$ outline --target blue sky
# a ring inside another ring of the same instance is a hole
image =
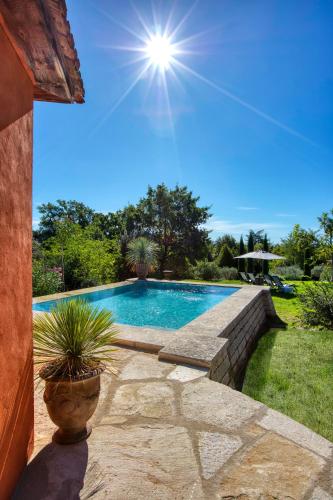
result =
[[[238,237],[251,229],[265,229],[273,242],[287,234],[296,222],[307,228],[317,227],[316,217],[333,206],[332,138],[333,134],[333,6],[329,1],[237,0],[162,1],[67,0],[69,18],[79,56],[86,93],[86,103],[82,105],[35,103],[34,132],[34,221],[38,221],[37,204],[59,199],[77,199],[99,211],[113,211],[135,202],[146,193],[147,186],[164,182],[169,186],[184,184],[201,197],[201,204],[211,205],[212,218],[209,224],[214,236],[228,232]],[[179,61],[164,72],[167,90],[163,86],[163,76],[158,69],[151,82],[152,67],[134,83],[147,60],[131,63],[139,53],[127,49],[144,46],[144,42],[131,34],[145,35],[139,16],[152,34],[164,28],[169,17],[171,30],[183,19],[172,43],[188,40],[180,46],[184,51],[173,56]],[[132,90],[121,100],[131,86]]]

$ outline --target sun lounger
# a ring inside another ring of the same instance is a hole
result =
[[[278,276],[265,274],[264,279],[267,285],[274,289],[278,289],[278,291],[285,293],[294,293],[295,289],[294,285],[284,284]]]
[[[264,275],[264,280],[266,284],[270,286],[272,288],[274,288],[276,286],[271,276],[267,274]]]
[[[277,276],[275,275],[271,275],[272,279],[276,287],[277,286],[280,290],[284,291],[288,291],[289,293],[293,293],[295,290],[295,285],[289,284],[284,284],[281,279]]]
[[[252,284],[256,284],[256,280],[254,274],[252,273],[247,273],[248,278],[249,276],[250,281]]]
[[[251,283],[251,281],[247,275],[247,273],[243,272],[239,272],[239,274],[241,278],[241,280],[245,281],[247,283]]]

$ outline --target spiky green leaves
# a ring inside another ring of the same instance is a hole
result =
[[[133,267],[139,264],[146,265],[150,268],[154,267],[156,263],[156,258],[158,250],[158,246],[153,242],[144,237],[140,237],[131,241],[128,245],[127,262]]]
[[[93,371],[98,370],[106,363],[113,361],[112,354],[115,350],[112,346],[116,339],[117,332],[113,325],[112,312],[105,310],[100,310],[84,300],[72,300],[60,302],[47,314],[39,314],[34,317],[33,325],[34,337],[34,355],[37,363],[45,364],[42,370],[42,378],[49,378],[70,379],[83,377]]]

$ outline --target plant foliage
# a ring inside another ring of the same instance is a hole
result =
[[[305,323],[311,326],[319,326],[331,329],[333,329],[333,283],[316,282],[308,285],[300,295],[300,299],[302,307],[302,315]]]
[[[275,268],[275,272],[280,276],[281,276],[286,279],[291,280],[301,280],[303,275],[303,273],[302,269],[298,266],[297,265],[283,266],[280,265]]]
[[[119,245],[113,240],[109,240],[101,233],[100,229],[93,224],[83,229],[80,225],[67,222],[56,223],[56,231],[55,235],[47,240],[47,245],[44,252],[45,258],[51,266],[61,266],[64,270],[64,278],[66,289],[73,289],[88,286],[95,286],[114,281],[117,276],[117,261],[119,257]]]
[[[214,280],[219,280],[222,276],[221,269],[215,261],[210,262],[206,260],[198,261],[194,267],[193,265],[190,272],[190,276],[195,279],[200,279],[209,281]]]
[[[130,266],[135,270],[135,266],[139,264],[148,266],[151,270],[156,264],[156,258],[158,250],[157,244],[151,241],[144,237],[140,237],[131,241],[128,245],[127,260]]]
[[[238,272],[237,268],[233,267],[222,267],[221,270],[221,279],[228,280],[237,280],[238,278]]]
[[[317,265],[313,267],[311,271],[311,278],[318,281],[320,278],[321,274],[323,270],[323,265]]]
[[[37,260],[33,262],[32,275],[32,280],[33,296],[40,296],[44,295],[53,294],[61,290],[62,284],[61,278],[58,273],[51,271],[46,270],[42,262]]]
[[[228,245],[224,244],[221,248],[220,252],[217,258],[217,262],[220,267],[233,267],[236,261],[235,261],[232,253]]]
[[[332,271],[331,266],[324,266],[320,275],[320,281],[331,281],[332,275]]]
[[[158,262],[158,269],[160,273],[168,266],[181,270],[185,263],[185,257],[189,258],[192,263],[197,259],[201,259],[206,256],[208,249],[208,232],[203,226],[210,216],[208,207],[202,207],[198,206],[199,197],[194,197],[191,191],[185,186],[177,186],[173,189],[169,189],[165,184],[159,184],[156,188],[148,187],[146,196],[140,200],[137,205],[125,208],[122,212],[122,216],[126,222],[127,233],[144,236],[155,242],[158,246],[159,250],[157,258]]]
[[[94,371],[104,368],[104,363],[113,361],[112,354],[115,350],[112,346],[116,339],[117,332],[113,326],[112,312],[105,310],[101,310],[82,300],[73,300],[59,302],[49,314],[39,314],[34,317],[33,325],[34,343],[34,355],[37,363],[45,364],[40,373],[43,378],[70,379],[84,378]]]
[[[330,280],[333,281],[333,209],[331,209],[330,212],[324,212],[318,219],[321,228],[324,232],[324,243],[327,247],[330,254],[331,264],[331,273]]]
[[[245,254],[246,252],[246,248],[244,244],[243,236],[241,235],[239,243],[238,254],[239,256]],[[243,259],[238,259],[238,268],[239,272],[244,272],[245,270],[245,260]]]

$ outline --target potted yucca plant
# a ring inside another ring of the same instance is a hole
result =
[[[153,270],[156,263],[156,258],[158,250],[158,246],[153,242],[144,237],[139,237],[133,240],[128,244],[127,261],[133,270],[136,272],[139,279],[146,279],[149,271]]]
[[[113,325],[112,312],[105,310],[100,310],[84,300],[72,300],[59,302],[49,313],[35,315],[33,322],[34,340],[34,352],[35,362],[43,364],[38,374],[45,382],[44,398],[50,418],[60,428],[54,433],[53,440],[61,444],[71,444],[87,438],[91,432],[91,427],[86,424],[95,411],[98,401],[100,389],[100,374],[107,368],[112,369],[109,363],[113,361],[112,354],[115,350],[112,346],[116,339],[116,331]]]

